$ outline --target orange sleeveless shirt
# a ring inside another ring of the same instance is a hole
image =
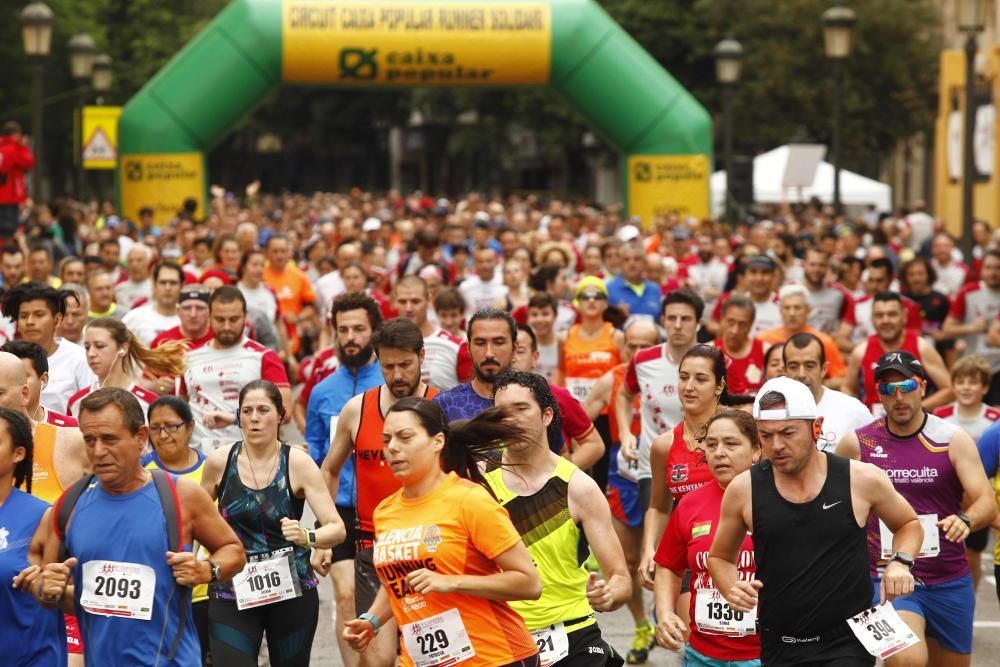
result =
[[[64,490],[58,479],[54,463],[56,436],[56,426],[38,422],[34,436],[33,468],[32,479],[32,495],[50,504],[54,504],[62,494]]]
[[[378,504],[401,488],[401,484],[394,476],[385,460],[383,434],[384,416],[381,411],[380,403],[381,391],[387,388],[382,384],[363,393],[360,421],[355,439],[355,467],[357,498],[357,518],[362,532],[374,533],[373,513]],[[423,398],[432,399],[441,392],[428,384]]]
[[[586,399],[597,380],[603,375],[621,362],[614,340],[614,328],[611,323],[605,322],[598,337],[592,340],[585,340],[581,335],[581,325],[573,325],[567,335],[563,348],[563,364],[566,387],[576,399],[582,402]]]

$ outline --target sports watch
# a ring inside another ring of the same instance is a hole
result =
[[[208,560],[211,570],[211,576],[210,583],[216,583],[220,580],[221,570],[220,566],[212,560]]]
[[[907,566],[911,570],[914,564],[915,560],[912,555],[905,552],[898,551],[894,553],[888,562],[892,562],[895,561]]]
[[[965,524],[971,532],[971,519],[968,515],[963,513],[957,516]]]

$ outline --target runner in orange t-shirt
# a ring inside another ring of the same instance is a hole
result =
[[[621,362],[624,340],[624,334],[603,318],[608,305],[606,288],[600,279],[590,276],[584,278],[576,289],[574,304],[580,312],[581,323],[573,325],[565,335],[560,335],[561,354],[556,383],[565,386],[579,402],[584,402],[599,378]]]
[[[420,328],[412,322],[401,318],[388,321],[373,337],[372,344],[378,356],[385,383],[350,399],[340,414],[330,447],[322,466],[324,477],[333,497],[338,496],[340,472],[352,453],[355,459],[355,484],[357,531],[354,583],[355,609],[366,610],[372,605],[381,586],[373,564],[374,523],[372,514],[379,503],[400,489],[401,484],[386,463],[383,438],[384,415],[399,399],[409,396],[431,399],[441,392],[421,381],[421,367],[424,361],[424,339]],[[371,643],[367,650],[372,664],[391,664],[397,653],[396,631],[393,626]],[[322,572],[333,555],[328,552],[314,552],[313,561]]]
[[[290,261],[289,239],[282,234],[274,234],[268,239],[265,248],[268,263],[264,270],[263,280],[274,292],[277,297],[280,312],[294,324],[304,304],[315,303],[316,299],[312,285],[307,275]]]
[[[345,625],[344,637],[356,650],[364,651],[383,624],[393,617],[399,625],[402,647],[400,663],[403,667],[433,667],[462,663],[468,667],[538,667],[538,650],[522,619],[504,600],[539,599],[542,581],[507,513],[485,489],[478,464],[498,442],[516,443],[527,439],[501,409],[491,408],[465,423],[450,427],[436,402],[408,396],[395,402],[386,415],[383,434],[386,460],[403,488],[381,502],[375,510],[374,565],[382,586],[372,607]]]

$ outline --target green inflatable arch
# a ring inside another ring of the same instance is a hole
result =
[[[172,218],[184,198],[194,196],[203,206],[208,188],[204,152],[216,143],[274,87],[281,83],[322,83],[345,86],[487,85],[492,86],[549,85],[565,98],[602,136],[621,152],[628,209],[648,224],[652,215],[672,210],[700,216],[708,214],[708,178],[711,166],[712,130],[709,113],[593,0],[542,0],[535,2],[356,0],[234,0],[129,101],[120,117],[118,179],[121,211],[134,217],[142,206],[154,206],[158,223]]]

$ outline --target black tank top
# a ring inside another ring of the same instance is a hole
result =
[[[872,595],[865,527],[858,525],[853,512],[850,489],[850,460],[824,452],[828,463],[827,478],[821,491],[813,500],[800,504],[787,501],[776,488],[773,468],[768,460],[751,467],[753,531],[757,577],[763,584],[759,599],[759,618],[762,627],[776,634],[802,638],[835,631],[849,618],[870,606]]]

